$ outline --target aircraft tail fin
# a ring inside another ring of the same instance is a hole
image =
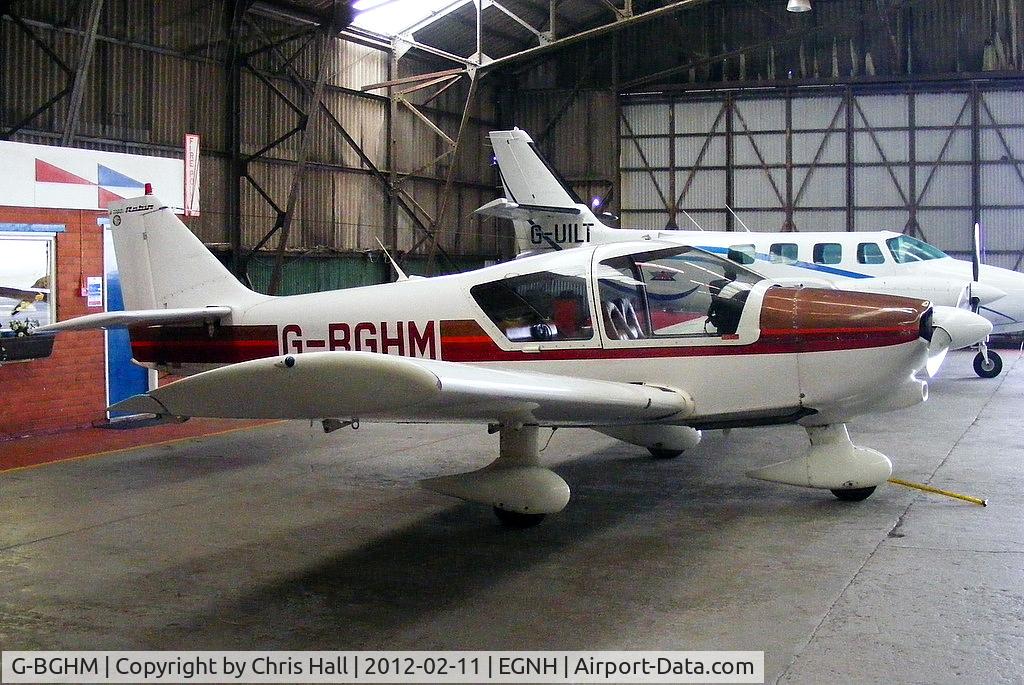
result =
[[[266,298],[242,285],[170,209],[153,195],[111,202],[109,206],[114,246],[121,278],[126,311],[221,306],[244,306]]]
[[[517,244],[520,253],[532,253],[570,248],[592,242],[601,242],[601,233],[614,230],[601,222],[537,149],[531,137],[523,130],[516,128],[506,131],[493,131],[489,133],[505,194],[505,199],[491,202],[476,211],[480,214],[511,219],[515,228]]]

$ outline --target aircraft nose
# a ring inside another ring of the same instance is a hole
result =
[[[981,282],[972,282],[970,285],[970,298],[977,298],[980,304],[984,305],[995,301],[1007,295],[1007,292],[989,284]]]
[[[932,323],[935,330],[941,329],[949,339],[948,344],[949,349],[958,349],[977,344],[985,340],[992,331],[992,323],[985,318],[970,311],[959,308],[935,306]]]

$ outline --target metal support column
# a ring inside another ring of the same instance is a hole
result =
[[[725,183],[726,205],[730,207],[735,207],[735,171],[734,142],[734,119],[735,99],[732,93],[726,95],[725,105]],[[727,211],[725,216],[727,232],[736,230],[734,217],[732,212]]]
[[[981,121],[980,112],[980,100],[981,96],[976,84],[972,82],[969,96],[971,103],[971,180],[972,224],[969,230],[973,231],[973,225],[981,223],[981,175],[980,142]]]
[[[846,186],[846,231],[851,232],[855,230],[855,191],[854,158],[855,154],[854,141],[855,125],[853,108],[854,104],[854,96],[851,87],[846,87],[844,94],[845,118],[845,164]]]
[[[785,209],[785,216],[782,231],[796,231],[794,220],[793,163],[793,127],[792,104],[792,91],[787,89],[785,97],[785,188],[786,194]]]
[[[270,232],[279,231],[278,242],[268,294],[275,295],[280,287],[285,252],[296,205],[301,194],[312,138],[311,129],[315,131],[315,125],[320,109],[325,84],[332,65],[331,50],[334,39],[325,31],[320,40],[319,63],[315,85],[308,97],[306,111],[300,123],[301,137],[296,163],[284,211],[278,213],[275,228]]]
[[[224,130],[228,157],[224,193],[224,220],[227,228],[232,270],[236,277],[245,278],[245,266],[241,253],[242,231],[241,188],[245,174],[245,165],[241,157],[241,73],[243,62],[241,47],[242,18],[248,6],[248,0],[230,0],[225,3],[224,27],[227,38],[226,72],[226,100]]]
[[[92,0],[87,15],[84,34],[80,48],[69,104],[68,111],[61,143],[64,146],[70,146],[73,141],[80,113],[88,72],[94,53],[99,21],[103,6],[103,0]]]

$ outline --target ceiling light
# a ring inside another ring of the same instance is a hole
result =
[[[811,11],[812,7],[811,6],[810,0],[788,0],[787,9],[790,12],[799,13]]]

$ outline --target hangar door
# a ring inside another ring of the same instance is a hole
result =
[[[912,234],[960,258],[970,255],[973,222],[981,222],[987,264],[1021,270],[1024,239],[1018,228],[1024,224],[1024,119],[1019,92],[966,86],[953,91],[941,91],[829,89],[802,89],[625,98],[620,121],[621,215],[622,227],[693,229],[695,223],[707,230],[742,230],[740,221],[753,230],[847,231],[888,230]]]

